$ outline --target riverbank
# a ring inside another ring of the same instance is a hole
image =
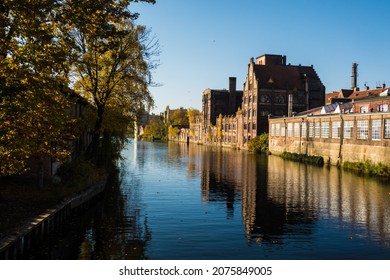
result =
[[[103,191],[107,177],[107,172],[86,161],[78,161],[64,166],[61,173],[62,178],[60,182],[52,183],[46,183],[45,188],[37,188],[34,178],[1,178],[0,185],[0,251],[14,242],[19,238],[27,234],[40,224],[58,212],[65,207],[75,208],[80,204],[84,203],[99,193]],[[60,224],[64,219],[68,219],[72,213],[62,213],[59,220]]]

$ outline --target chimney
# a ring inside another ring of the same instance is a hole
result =
[[[384,82],[382,85],[382,89],[386,88],[386,84]]]
[[[229,77],[229,114],[235,114],[236,108],[236,77]]]
[[[358,65],[357,63],[353,63],[352,66],[351,84],[351,89],[356,89],[357,87],[357,78],[358,74],[357,69]]]
[[[282,65],[286,65],[286,55],[285,55],[283,56],[282,57]]]

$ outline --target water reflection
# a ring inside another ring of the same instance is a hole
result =
[[[127,193],[123,191],[129,183],[137,185],[136,181],[128,182],[123,174],[117,174],[110,183],[110,189],[102,210],[97,212],[93,218],[89,227],[85,233],[85,238],[80,246],[79,259],[145,259],[145,248],[147,241],[151,239],[151,233],[148,224],[147,218],[142,214],[140,202],[141,198],[138,192]],[[117,181],[120,177],[122,181]]]
[[[226,202],[226,209],[228,218],[235,204],[241,204],[242,210],[242,218],[245,226],[245,230],[249,243],[265,243],[280,244],[286,242],[296,241],[314,243],[316,238],[327,243],[322,246],[333,246],[337,243],[350,241],[357,239],[359,244],[367,242],[371,245],[390,246],[390,199],[389,187],[375,179],[359,177],[350,173],[343,172],[334,167],[326,168],[320,168],[283,160],[278,157],[255,156],[236,151],[222,150],[209,150],[202,156],[202,177],[201,182],[203,199],[209,202],[222,200]],[[369,258],[382,258],[374,253],[370,252]],[[335,256],[329,255],[322,258],[334,258]],[[360,257],[365,258],[364,251]],[[199,149],[197,146],[189,149]],[[337,247],[332,250],[337,252]],[[390,256],[387,251],[386,256]],[[352,256],[347,254],[348,258]]]
[[[251,155],[246,152],[198,145],[152,143],[138,142],[129,145],[117,174],[113,177],[107,197],[99,209],[83,223],[75,225],[78,234],[72,233],[63,245],[71,248],[62,251],[71,251],[70,255],[60,254],[53,258],[106,259],[390,259],[390,185],[373,179],[359,177],[349,173],[342,172],[336,168],[320,168],[283,160],[279,157]]]

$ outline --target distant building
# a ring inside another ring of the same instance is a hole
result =
[[[268,121],[269,115],[278,116],[286,116],[310,109],[323,106],[325,99],[325,88],[313,67],[314,66],[286,65],[286,56],[266,54],[250,61],[243,91],[237,91],[236,86],[236,77],[229,78],[229,89],[205,89],[202,96],[202,112],[190,125],[189,134],[189,141],[197,143],[218,143],[223,146],[240,147],[246,147],[249,140],[264,132],[268,132]]]
[[[375,87],[377,88],[371,89],[365,82],[365,89],[361,91],[357,84],[357,80],[358,74],[357,70],[358,64],[353,62],[352,66],[351,85],[351,89],[342,89],[339,91],[334,91],[325,95],[325,105],[337,103],[341,103],[352,102],[361,99],[373,97],[377,97],[390,96],[389,92],[390,88],[387,88],[385,82],[380,86]]]
[[[202,109],[204,121],[204,125],[208,126],[209,124],[216,125],[216,120],[220,114],[224,116],[227,115],[235,115],[242,102],[242,98],[243,92],[236,89],[236,77],[229,77],[229,89],[208,89],[204,90],[202,97]]]
[[[325,104],[341,103],[350,102],[361,99],[372,97],[386,96],[390,95],[389,90],[390,92],[390,88],[386,87],[385,83],[380,87],[376,87],[375,89],[371,89],[368,87],[365,88],[365,90],[361,90],[358,88],[353,89],[355,90],[345,89],[341,89],[339,92],[335,91],[331,93],[326,94],[325,99]]]
[[[366,161],[370,161],[374,163],[388,163],[390,160],[390,115],[389,110],[390,100],[390,96],[377,96],[364,98],[346,103],[337,103],[329,104],[293,117],[270,118],[269,147],[270,152],[274,154],[280,154],[284,152],[297,153],[312,156],[322,156],[329,164],[339,165],[346,161],[353,162]]]
[[[286,63],[286,56],[265,54],[255,59],[252,58],[248,66],[248,71],[246,80],[244,84],[242,109],[243,119],[243,138],[244,145],[251,139],[259,135],[264,132],[268,132],[268,115],[279,116],[290,116],[295,113],[318,107],[324,105],[325,88],[316,72],[312,66],[292,65]]]

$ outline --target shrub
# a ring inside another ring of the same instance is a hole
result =
[[[287,152],[283,152],[281,155],[282,158],[294,161],[311,164],[319,166],[323,166],[324,165],[324,161],[323,157],[319,156],[309,156],[305,154],[291,153]]]
[[[249,141],[248,145],[248,149],[250,152],[257,153],[267,153],[268,151],[268,134],[266,133],[262,133],[261,135],[254,138]]]
[[[390,175],[390,166],[389,164],[377,163],[372,163],[371,161],[367,161],[353,162],[345,161],[342,165],[342,169],[347,170],[348,170],[364,175],[376,176],[385,177],[389,177]]]

